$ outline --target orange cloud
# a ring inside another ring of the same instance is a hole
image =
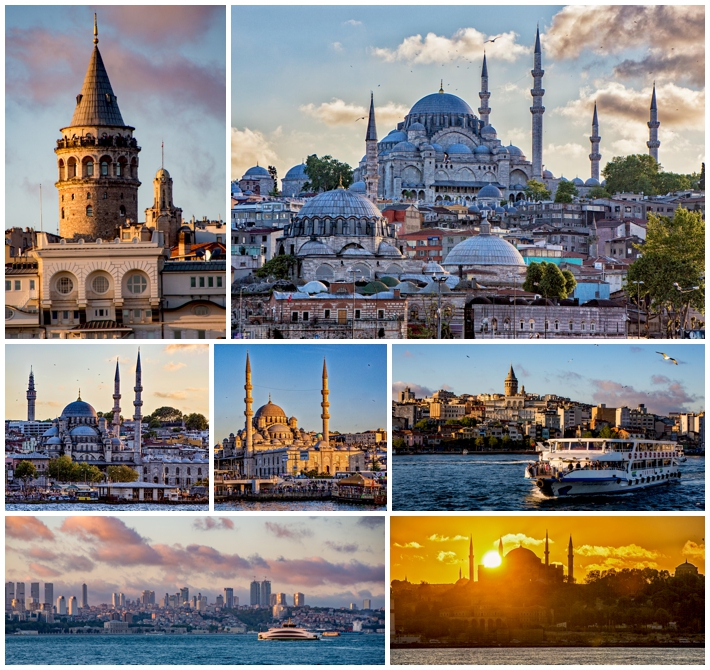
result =
[[[55,536],[52,532],[45,524],[35,517],[11,516],[5,518],[6,536],[29,541],[39,539],[54,540]]]

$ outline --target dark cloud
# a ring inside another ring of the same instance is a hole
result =
[[[398,381],[392,383],[392,390],[395,401],[398,397],[398,394],[407,387],[415,394],[417,398],[421,398],[431,396],[432,392],[429,388],[417,384]]]
[[[273,522],[266,522],[265,525],[267,531],[279,538],[300,541],[304,538],[312,536],[314,534],[311,530],[295,524],[284,525]]]
[[[697,49],[684,53],[668,53],[664,51],[653,50],[640,60],[627,59],[614,67],[614,74],[623,79],[631,79],[636,78],[647,79],[651,77],[658,79],[663,77],[686,82],[699,87],[704,86],[705,76],[705,56],[704,49]]]
[[[216,519],[212,517],[207,517],[200,519],[196,519],[193,523],[193,529],[204,531],[213,530],[234,530],[234,522],[230,519],[221,517]]]
[[[364,516],[359,519],[357,523],[368,528],[379,528],[384,526],[384,516]]]
[[[339,543],[331,541],[326,541],[325,545],[337,552],[344,553],[353,553],[357,552],[359,548],[357,544],[353,543]]]

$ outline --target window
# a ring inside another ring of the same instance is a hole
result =
[[[145,310],[145,314],[146,318],[152,318],[152,310],[148,309],[149,310]]]
[[[302,320],[304,321],[308,321],[309,319],[309,313],[308,311],[304,311],[302,316]]]
[[[324,312],[324,317],[325,319],[329,319],[330,318],[331,310],[329,309],[325,309]]]
[[[204,330],[199,330],[198,329],[197,334],[198,339],[205,339],[206,337],[206,331]]]
[[[210,276],[209,278],[208,276],[208,287],[213,287],[213,280],[214,278]]]
[[[7,291],[11,291],[12,289],[12,281],[10,280],[6,280],[5,283],[5,290]]]
[[[190,284],[191,288],[195,288],[196,286],[196,277],[191,277],[190,280]]]
[[[66,320],[70,319],[69,318],[69,312],[70,311],[66,310],[62,312],[62,318]]]
[[[14,283],[14,290],[18,291],[21,290],[21,280],[15,280]]]
[[[200,288],[206,287],[205,286],[205,277],[201,276],[199,279],[199,284]]]
[[[180,330],[175,330],[173,334],[173,338],[176,339],[182,339],[182,331]]]
[[[99,294],[103,294],[107,292],[109,288],[109,282],[107,278],[103,276],[98,276],[93,279],[92,283],[92,287],[95,292]]]
[[[103,192],[102,199],[106,200],[108,197],[108,196],[107,192]]]
[[[596,324],[592,323],[590,325],[590,331],[593,332],[595,331],[595,325]]]
[[[223,285],[223,278],[220,276],[219,276],[215,279],[217,279],[217,284],[216,282],[217,287],[222,287]]]
[[[57,320],[58,318],[58,311],[53,310],[51,313],[51,316],[52,320]]]
[[[74,319],[79,319],[79,312],[80,311],[76,310],[74,312]]]
[[[73,289],[73,283],[71,279],[67,277],[61,277],[57,282],[56,286],[59,293],[66,295],[70,293]]]
[[[94,172],[94,164],[92,160],[88,160],[86,164],[86,176],[89,177],[93,176]]]
[[[384,311],[385,310],[381,309],[379,311],[378,309],[377,315],[379,319],[383,319],[385,315],[384,316]]]
[[[291,314],[291,322],[297,322],[298,320],[298,312],[294,311]]]
[[[101,176],[107,176],[108,174],[108,162],[106,161],[101,161],[100,166],[100,170]]]
[[[361,317],[361,310],[359,309],[355,309],[355,319],[360,319]]]
[[[142,314],[142,310],[138,309],[134,309],[133,312],[133,317],[136,319],[140,319]]]
[[[35,281],[34,279],[30,279],[29,282],[29,289],[31,290],[35,290]]]
[[[205,305],[198,305],[193,308],[193,313],[198,316],[207,316],[209,313],[209,308]]]
[[[146,290],[147,286],[147,281],[145,277],[138,274],[134,274],[129,277],[127,283],[127,287],[130,292],[136,294],[142,293]]]
[[[88,205],[86,208],[86,216],[88,217],[92,217],[93,215],[93,209],[91,205]]]
[[[87,199],[91,199],[91,193],[89,192],[87,192]]]
[[[569,323],[569,331],[573,331],[573,321],[570,320]]]

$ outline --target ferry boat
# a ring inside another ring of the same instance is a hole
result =
[[[636,439],[574,438],[570,439],[553,439],[537,446],[539,460],[526,466],[525,478],[533,480],[543,495],[553,497],[623,493],[672,483],[680,480],[679,464],[685,455],[675,442]]]
[[[322,637],[337,637],[341,634],[337,631],[325,631],[322,633]]]
[[[279,628],[272,628],[265,632],[258,633],[258,640],[296,641],[302,641],[319,640],[318,635],[297,627],[290,619]]]

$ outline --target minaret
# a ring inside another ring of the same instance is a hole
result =
[[[251,368],[249,355],[247,351],[245,378],[245,383],[244,387],[246,394],[244,399],[245,403],[245,412],[244,412],[246,423],[245,427],[246,433],[244,452],[244,470],[243,474],[246,476],[251,476],[252,437],[253,423],[253,414],[252,405],[253,399],[251,394],[253,387],[251,381]]]
[[[121,410],[120,403],[121,396],[120,389],[120,385],[119,362],[117,357],[114,385],[114,392],[113,397],[114,401],[113,414],[113,419],[112,423],[113,427],[113,436],[120,439],[120,414]]]
[[[134,407],[134,449],[137,459],[140,459],[142,455],[142,409],[143,402],[141,396],[143,390],[142,383],[142,375],[140,355],[140,349],[138,349],[137,362],[135,372],[135,384],[134,388],[135,398],[133,403]]]
[[[54,150],[57,157],[58,180],[55,184],[59,198],[59,232],[62,237],[92,241],[97,238],[115,239],[116,229],[128,219],[138,221],[138,155],[141,150],[132,134],[135,128],[125,125],[98,47],[98,28],[95,14],[94,27],[94,47],[80,93],[76,97],[76,104],[70,124],[60,129],[61,135]]]
[[[546,529],[545,550],[545,566],[549,568],[549,541],[548,532]]]
[[[574,553],[572,539],[571,534],[568,547],[568,583],[574,583]]]
[[[330,416],[328,410],[330,404],[328,400],[329,393],[328,384],[328,376],[325,357],[324,359],[322,377],[322,404],[321,402],[322,412],[321,416],[322,422],[323,442],[325,446],[329,446],[329,420]]]
[[[533,89],[531,89],[531,94],[533,98],[533,105],[530,109],[532,116],[532,178],[539,180],[542,178],[542,170],[543,158],[542,153],[543,131],[543,115],[545,111],[542,101],[545,91],[542,87],[542,78],[545,72],[542,68],[540,38],[538,25],[534,53],[534,67],[531,73],[533,77]]]
[[[660,146],[660,142],[658,139],[658,130],[660,123],[658,120],[658,114],[656,96],[655,82],[654,81],[650,113],[650,119],[647,124],[649,129],[649,140],[646,145],[649,149],[649,155],[653,157],[658,163],[658,150]]]
[[[499,540],[498,552],[500,557],[503,558],[503,549],[502,536]]]
[[[504,383],[505,388],[504,393],[505,397],[517,395],[518,389],[518,381],[516,377],[511,363],[509,371]]]
[[[592,128],[592,134],[589,139],[590,139],[592,151],[589,155],[589,158],[591,162],[591,178],[600,181],[600,161],[602,156],[599,152],[599,145],[601,138],[599,135],[599,128],[596,102],[595,101]]]
[[[379,179],[378,162],[377,135],[375,119],[374,100],[373,94],[371,91],[371,98],[366,139],[366,164],[365,173],[366,197],[375,204],[377,204]]]
[[[481,90],[479,93],[479,97],[481,101],[481,105],[478,109],[480,119],[483,125],[486,126],[490,124],[489,118],[491,110],[488,104],[490,93],[488,87],[488,76],[486,56],[485,51],[484,54],[481,76]]]
[[[469,583],[473,583],[474,579],[474,557],[472,539],[472,535],[470,536],[469,555]]]
[[[32,367],[30,372],[28,386],[26,394],[27,402],[27,421],[35,421],[35,412],[36,392],[34,382],[34,377]]]

